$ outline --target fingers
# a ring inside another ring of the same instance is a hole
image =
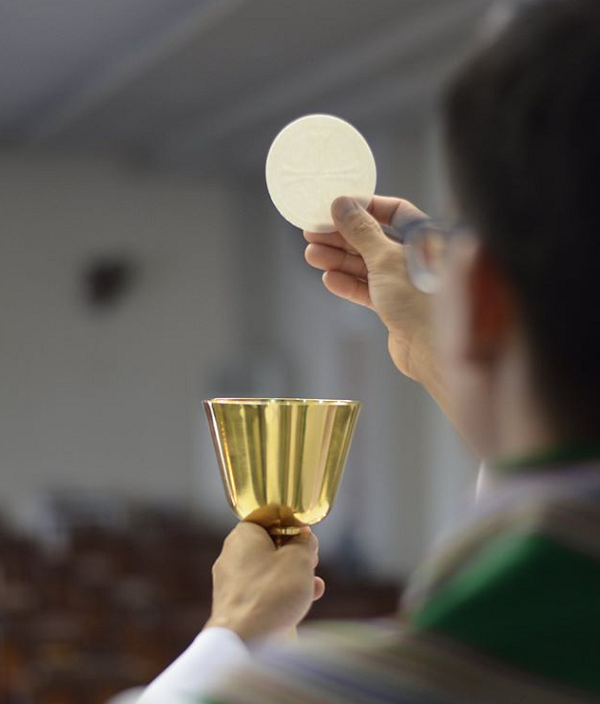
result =
[[[365,307],[372,308],[372,303],[367,283],[355,277],[342,272],[334,271],[327,271],[323,276],[323,282],[325,286],[330,292],[339,297]]]
[[[268,532],[261,526],[249,521],[240,521],[225,539],[225,543],[229,543],[241,541],[247,543],[251,540],[253,544],[258,544],[262,547],[271,551],[275,549],[272,539]]]
[[[318,540],[309,527],[303,527],[298,535],[291,538],[285,546],[280,550],[288,550],[295,547],[307,551],[312,560],[312,568],[315,569],[318,564]],[[314,576],[314,583],[313,601],[319,600],[324,594],[325,590],[325,583],[323,578]]]
[[[356,250],[350,246],[341,233],[337,232],[329,233],[316,233],[308,231],[304,231],[303,234],[305,239],[312,244],[320,244],[345,250],[346,251],[352,254],[357,254]]]
[[[332,206],[331,213],[337,228],[343,236],[347,243],[361,255],[369,269],[374,266],[389,252],[391,247],[395,247],[383,232],[377,220],[353,199],[342,197],[335,200]]]
[[[279,550],[282,559],[291,559],[295,560],[302,559],[306,559],[309,563],[313,570],[318,561],[318,540],[312,531],[307,527],[303,527],[298,534],[288,540]]]
[[[300,532],[289,539],[284,547],[291,547],[298,546],[309,550],[316,553],[318,550],[318,539],[311,529],[307,526],[300,527]]]
[[[318,539],[309,526],[304,526],[300,529],[300,533],[289,539],[288,544],[306,544],[313,556],[313,568],[317,567],[319,560],[319,554],[318,556],[319,546]]]
[[[314,577],[314,590],[313,601],[317,601],[324,595],[325,589],[325,583],[323,579],[319,577]]]
[[[351,254],[343,249],[317,244],[309,244],[305,252],[305,258],[308,263],[315,268],[327,271],[332,270],[339,271],[363,280],[367,280],[367,271],[366,266],[362,257]]]
[[[389,197],[375,196],[366,210],[380,223],[399,227],[411,221],[426,216],[423,212],[407,200]]]
[[[399,227],[413,220],[427,216],[423,212],[407,200],[382,196],[374,196],[366,210],[376,220],[380,223]],[[316,233],[304,230],[304,237],[309,243],[320,244],[345,250],[353,254],[359,254],[356,250],[340,232],[326,233]]]

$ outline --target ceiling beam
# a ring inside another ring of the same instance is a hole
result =
[[[42,111],[35,110],[35,117],[26,126],[23,136],[31,142],[41,142],[60,135],[83,116],[90,112],[188,42],[195,41],[225,20],[241,6],[251,0],[198,0],[193,9],[178,17],[157,36],[149,38],[133,47],[129,47],[113,61],[96,74],[86,77],[68,94]]]
[[[407,74],[399,77],[388,77],[356,86],[348,96],[336,102],[336,113],[368,130],[367,125],[395,118],[410,112],[418,112],[431,103],[455,69],[460,56],[446,52],[425,66],[419,66]],[[245,145],[237,154],[235,162],[223,162],[222,141],[203,142],[201,148],[176,159],[166,152],[157,157],[153,153],[146,155],[148,162],[156,166],[207,174],[224,167],[229,172],[236,168],[245,171],[260,172],[259,165],[263,164],[271,135],[266,132],[271,129],[271,123],[265,123],[265,127],[257,128],[248,127],[247,131],[235,133],[234,144]]]
[[[391,115],[420,108],[436,99],[461,62],[468,54],[465,46],[445,51],[426,61],[421,63],[410,71],[398,76],[388,76],[381,79],[369,81],[367,85],[346,98],[340,101],[340,108],[356,120],[365,121],[373,115]]]
[[[158,145],[155,155],[158,160],[170,163],[185,162],[235,134],[251,129],[281,113],[292,112],[297,105],[297,111],[302,112],[302,107],[332,92],[338,93],[343,86],[355,84],[377,75],[377,70],[419,54],[426,47],[434,47],[439,40],[480,16],[490,4],[487,0],[456,0],[451,3],[425,3],[413,19],[404,17],[384,32],[320,65],[270,85],[235,105],[209,114],[201,120],[188,120],[189,126],[177,133],[169,133],[162,146]]]

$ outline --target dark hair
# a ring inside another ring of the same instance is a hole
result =
[[[472,57],[450,86],[443,107],[450,176],[463,216],[471,221],[512,286],[521,311],[531,346],[536,383],[553,418],[565,434],[600,437],[600,0],[541,0],[524,4],[504,28]]]

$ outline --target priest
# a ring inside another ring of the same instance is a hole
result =
[[[328,236],[305,232],[307,263],[324,271],[323,283],[330,292],[375,311],[389,332],[389,353],[400,372],[422,383],[485,462],[474,503],[448,538],[416,571],[397,616],[377,623],[342,623],[337,627],[290,644],[283,635],[300,622],[325,586],[315,574],[318,556],[317,541],[308,528],[278,551],[263,528],[243,522],[228,537],[215,566],[212,616],[193,644],[139,697],[139,704],[234,704],[529,703],[600,702],[600,215],[597,180],[600,169],[600,3],[596,0],[529,0],[490,38],[450,84],[443,106],[444,137],[456,212],[446,221],[433,221],[404,200],[376,197],[367,211],[350,198],[339,198],[331,209],[339,232]],[[388,223],[404,234],[406,246],[386,238],[379,224]]]

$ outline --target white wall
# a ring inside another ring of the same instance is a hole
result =
[[[210,383],[211,362],[234,342],[234,293],[226,280],[230,206],[225,189],[215,183],[197,183],[147,175],[96,160],[3,154],[0,160],[0,433],[1,500],[13,509],[33,493],[55,485],[114,491],[128,495],[161,497],[188,502],[192,483],[193,441],[199,422],[197,403]],[[95,254],[129,252],[140,264],[139,283],[120,306],[92,316],[82,300],[81,268]]]

